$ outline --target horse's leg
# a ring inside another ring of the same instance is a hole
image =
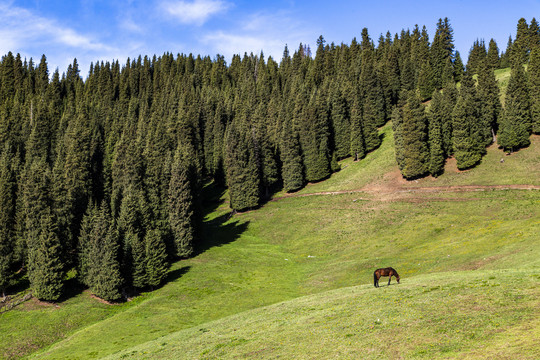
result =
[[[388,287],[390,284],[392,275],[389,276]]]

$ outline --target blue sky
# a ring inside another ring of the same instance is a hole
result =
[[[259,53],[262,49],[265,55],[280,59],[286,43],[292,51],[302,42],[315,47],[316,40],[321,33],[328,42],[349,43],[353,37],[360,37],[361,28],[367,27],[372,38],[376,39],[388,30],[393,34],[404,28],[412,28],[415,24],[426,25],[432,40],[437,20],[442,17],[448,17],[453,28],[455,43],[465,62],[472,43],[478,38],[484,38],[488,42],[493,36],[501,49],[505,49],[509,34],[514,36],[518,19],[523,16],[529,22],[534,17],[540,18],[540,0],[518,0],[511,2],[498,0],[484,1],[463,0],[431,1],[358,0],[354,1],[291,1],[195,0],[122,0],[118,1],[88,0],[73,1],[45,0],[0,1],[0,54],[4,55],[9,51],[39,60],[43,53],[47,56],[50,72],[57,68],[63,73],[76,56],[81,68],[81,75],[86,76],[91,61],[117,59],[121,62],[139,55],[160,55],[164,52],[209,55],[223,54],[228,63],[233,54],[248,52]]]

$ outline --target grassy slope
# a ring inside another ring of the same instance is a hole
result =
[[[407,358],[504,358],[537,359],[540,355],[540,324],[534,310],[540,305],[539,297],[540,276],[526,271],[449,272],[417,276],[403,280],[403,284],[375,289],[369,285],[347,287],[257,309],[179,332],[123,352],[110,358],[167,359],[179,358],[194,359],[272,358],[319,359],[337,358],[356,359]],[[526,336],[518,335],[524,331],[528,332]]]
[[[516,275],[500,288],[511,289],[513,281],[521,281],[522,276],[515,264],[537,267],[539,222],[538,191],[508,191],[451,195],[443,194],[406,195],[401,201],[383,202],[373,195],[356,194],[303,198],[290,198],[268,203],[262,209],[233,217],[228,221],[225,203],[208,216],[205,252],[192,259],[174,264],[168,284],[152,293],[144,294],[132,302],[118,306],[107,306],[97,302],[84,293],[76,296],[56,307],[44,307],[27,312],[30,304],[2,316],[0,331],[5,334],[11,331],[13,336],[0,338],[0,355],[24,354],[62,338],[69,337],[38,354],[38,358],[92,358],[107,355],[172,333],[188,345],[197,340],[184,334],[196,334],[202,324],[219,327],[220,319],[234,314],[240,323],[249,321],[250,313],[242,314],[253,309],[297,298],[287,306],[296,307],[295,302],[312,301],[301,296],[316,294],[314,299],[338,296],[341,288],[370,283],[373,267],[390,264],[399,270],[408,283],[424,283],[423,272],[435,272],[435,282],[446,282],[447,271],[459,271],[457,283],[479,273],[470,269],[507,269]],[[421,180],[422,186],[445,184],[505,184],[509,183],[538,184],[540,148],[537,138],[532,146],[506,158],[504,165],[498,162],[503,153],[492,147],[479,167],[464,173],[454,172],[450,163],[446,173],[438,179]],[[359,189],[368,184],[388,181],[387,174],[395,171],[391,128],[382,129],[385,137],[381,148],[360,162],[342,161],[342,171],[325,182],[310,185],[299,193]],[[531,345],[518,333],[521,321],[503,326],[504,337],[526,342],[521,348]],[[219,340],[219,331],[208,339],[209,347],[199,350],[210,355],[214,346],[228,350]],[[369,298],[374,296],[369,287],[351,288]],[[366,300],[366,312],[376,312],[381,307]],[[421,302],[423,292],[413,291],[409,296]],[[372,332],[372,346],[377,347],[379,333]],[[528,162],[533,168],[524,172],[523,161]],[[280,337],[269,330],[263,337]],[[402,323],[413,322],[412,312]],[[305,337],[311,329],[307,327],[300,331]],[[148,345],[155,352],[159,341]],[[478,317],[478,324],[485,324],[485,317]],[[493,305],[502,312],[503,302]],[[334,337],[333,331],[327,331],[325,337]],[[170,349],[185,347],[178,342]],[[500,350],[508,351],[501,341]],[[480,297],[481,292],[467,296]],[[538,329],[538,321],[531,326]],[[520,161],[510,161],[520,156]],[[414,354],[401,349],[404,354]],[[529,309],[529,301],[523,307]]]

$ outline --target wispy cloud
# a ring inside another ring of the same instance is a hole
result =
[[[161,7],[165,10],[167,14],[173,17],[184,24],[202,25],[213,15],[226,11],[231,5],[225,1],[219,0],[203,0],[185,1],[165,1],[161,3]]]
[[[8,5],[10,4],[0,3],[0,31],[3,39],[8,40],[0,42],[0,51],[13,50],[18,48],[22,49],[26,47],[40,42],[44,45],[54,43],[75,48],[83,48],[87,50],[110,50],[110,47],[87,36],[78,33],[74,30],[68,27],[64,27],[53,20],[38,16],[26,9]],[[6,50],[6,45],[9,46]]]
[[[0,2],[0,54],[5,54],[10,51],[14,53],[19,53],[24,57],[32,57],[37,60],[42,54],[46,54],[50,70],[57,68],[64,70],[76,57],[82,66],[83,75],[91,60],[101,59],[107,55],[113,55],[121,53],[116,47],[108,45],[90,36],[81,33],[52,19],[41,16],[25,8],[14,6],[12,2]]]
[[[216,52],[229,58],[236,54],[242,54],[245,52],[252,52],[256,54],[263,50],[265,55],[271,55],[274,59],[279,60],[287,43],[293,49],[301,42],[305,43],[311,39],[313,31],[310,26],[299,20],[294,19],[291,15],[284,11],[274,13],[261,12],[244,17],[233,30],[226,31],[222,30],[207,33],[202,39],[202,42],[214,48]]]

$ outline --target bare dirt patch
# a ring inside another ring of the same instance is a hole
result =
[[[56,303],[50,302],[42,301],[34,297],[32,297],[32,298],[25,302],[26,303],[21,304],[20,309],[24,311],[29,311],[41,309],[56,309],[60,308],[60,305]]]

